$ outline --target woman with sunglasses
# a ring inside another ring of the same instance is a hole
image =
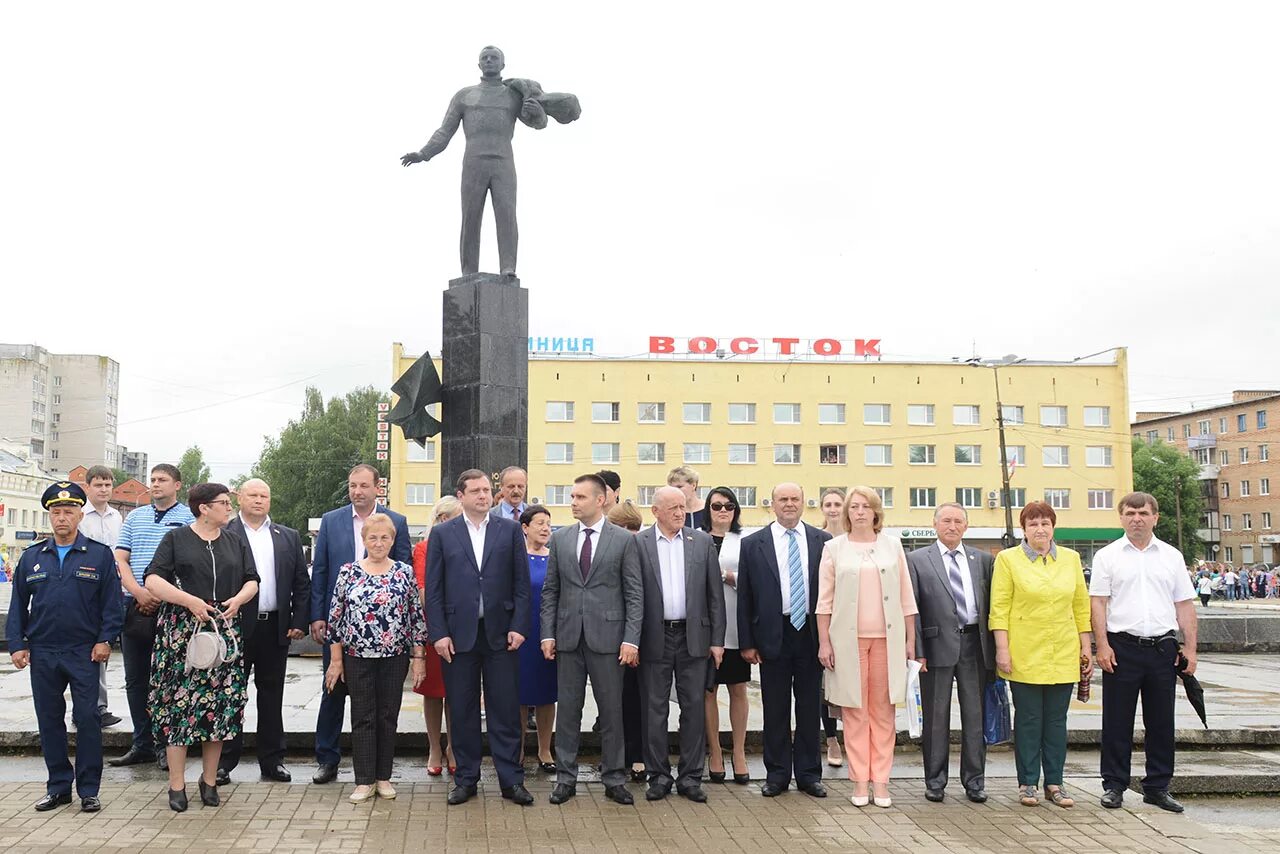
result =
[[[741,533],[740,510],[735,493],[727,487],[716,487],[707,495],[706,506],[709,521],[703,529],[711,534],[719,559],[725,599],[726,627],[724,656],[715,676],[715,683],[709,687],[705,701],[705,716],[710,754],[708,767],[711,782],[723,783],[726,777],[719,735],[720,729],[718,685],[727,685],[732,736],[733,779],[736,784],[746,784],[749,780],[745,751],[745,741],[748,707],[746,684],[751,679],[751,667],[742,657],[738,646],[736,585]]]

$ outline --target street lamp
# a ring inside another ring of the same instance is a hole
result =
[[[997,420],[1001,467],[1002,489],[1001,494],[1005,512],[1005,532],[1000,539],[1005,549],[1015,546],[1011,500],[1011,494],[1005,430],[998,372],[999,367],[1016,364],[1026,360],[1011,353],[1000,360],[983,361],[975,357],[965,361],[973,367],[990,367],[993,372],[996,394]]]

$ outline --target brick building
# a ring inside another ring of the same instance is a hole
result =
[[[1131,426],[1133,436],[1151,444],[1158,440],[1175,445],[1201,464],[1201,481],[1207,509],[1199,534],[1206,544],[1206,558],[1229,562],[1239,566],[1260,562],[1280,563],[1280,390],[1244,390],[1232,392],[1232,402],[1185,412],[1139,412]]]

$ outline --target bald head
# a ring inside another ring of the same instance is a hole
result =
[[[652,509],[659,530],[668,537],[672,537],[684,527],[686,512],[686,497],[684,491],[675,486],[662,486],[655,491]]]
[[[241,515],[244,522],[256,529],[261,526],[269,514],[271,498],[270,486],[261,478],[252,478],[242,483],[236,493]]]
[[[798,484],[790,482],[783,482],[774,487],[771,494],[772,509],[779,524],[786,528],[794,528],[800,521],[803,510],[803,503],[804,499],[803,490]]]

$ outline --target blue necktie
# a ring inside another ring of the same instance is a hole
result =
[[[803,570],[797,539],[797,531],[789,528],[786,532],[788,539],[788,565],[790,588],[790,622],[796,630],[800,630],[805,624],[807,613],[807,602],[804,585]]]

